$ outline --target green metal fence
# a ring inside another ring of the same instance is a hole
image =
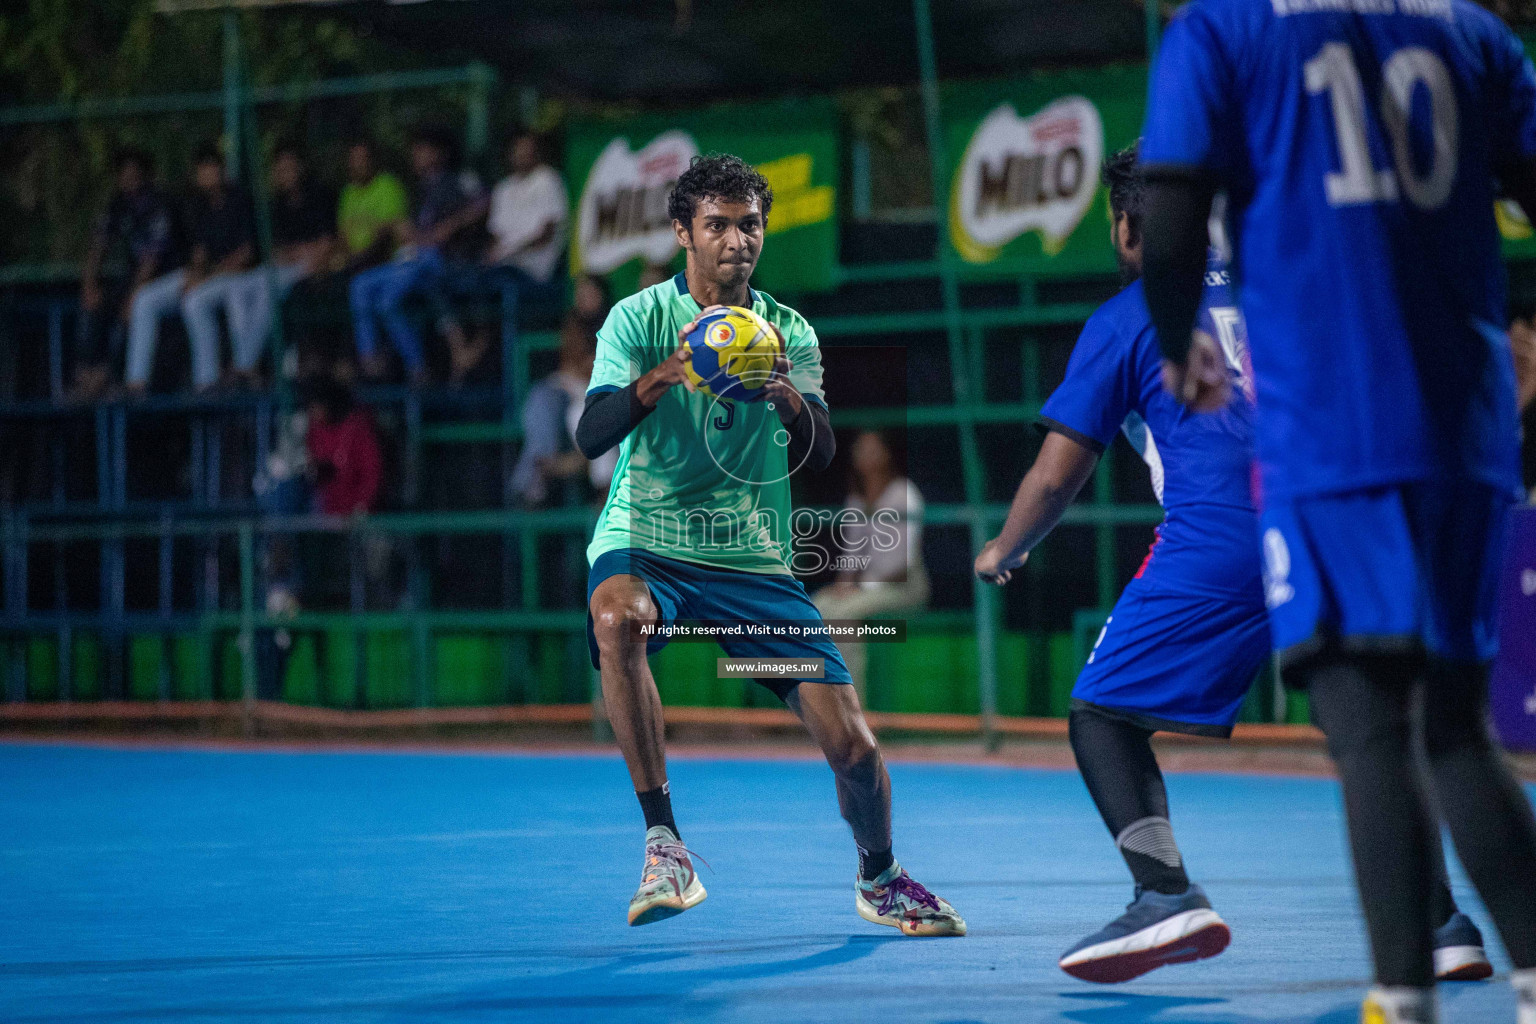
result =
[[[410,567],[409,610],[269,613],[259,605],[258,551],[272,536],[318,532],[354,549],[364,535],[388,536],[408,545],[427,535],[499,534],[518,545],[522,565],[533,565],[540,536],[580,536],[591,530],[592,511],[576,508],[536,513],[505,511],[382,514],[363,521],[255,518],[209,520],[196,518],[60,523],[9,508],[4,520],[5,599],[0,631],[13,645],[46,635],[54,645],[54,694],[68,696],[73,677],[69,663],[77,635],[85,631],[121,644],[131,635],[192,636],[198,671],[213,674],[221,635],[234,637],[241,696],[249,700],[256,692],[258,637],[272,630],[333,631],[350,637],[359,654],[352,662],[355,694],[366,688],[365,637],[370,631],[390,631],[407,637],[411,702],[425,706],[437,697],[431,683],[434,636],[468,630],[517,636],[566,635],[578,666],[585,612],[538,608],[537,582],[525,571],[517,607],[477,611],[434,610],[422,598],[424,565],[418,558]],[[942,244],[934,260],[840,268],[844,284],[938,278],[943,302],[938,310],[816,318],[817,331],[830,345],[940,333],[954,389],[953,403],[835,410],[835,427],[943,427],[956,432],[965,502],[929,506],[927,524],[965,528],[974,550],[999,527],[1008,506],[989,501],[988,460],[978,426],[1028,424],[1044,398],[1038,330],[1078,325],[1093,311],[1091,304],[1039,302],[1035,281],[1021,281],[1014,305],[967,308],[952,254]],[[117,554],[128,540],[160,540],[163,560],[178,537],[207,545],[232,544],[238,565],[235,609],[213,605],[191,612],[125,613],[120,582],[99,613],[41,612],[28,601],[27,554],[37,545],[91,542]],[[223,92],[87,102],[64,106],[0,110],[0,125],[197,107],[223,109],[232,150],[254,155],[254,105],[376,90],[466,84],[473,89],[468,131],[471,148],[483,144],[491,74],[481,67],[253,89],[244,83],[237,23],[226,20],[226,74]],[[1116,503],[1112,448],[1097,471],[1090,501],[1073,506],[1064,522],[1096,530],[1094,569],[1098,609],[1080,612],[1075,647],[1113,601],[1118,585],[1113,532],[1120,527],[1146,527],[1162,520],[1160,507]],[[975,581],[970,612],[932,619],[973,646],[977,706],[989,742],[999,704],[999,651],[1017,642],[1004,631],[999,591]],[[947,182],[928,0],[912,0],[936,210],[944,210],[943,183]],[[510,404],[501,420],[410,427],[406,441],[418,459],[427,446],[487,442],[513,445],[520,435]],[[991,332],[1021,329],[1022,392],[1006,400],[986,397],[985,383]],[[524,334],[505,368],[511,396],[523,395],[532,355],[556,346],[553,334]],[[28,658],[11,651],[11,696],[27,694]],[[1046,672],[1048,637],[1030,639],[1034,675]],[[1156,41],[1158,10],[1148,4],[1148,46]],[[1024,574],[1041,571],[1037,559]]]

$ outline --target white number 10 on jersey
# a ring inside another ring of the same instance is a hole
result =
[[[1458,159],[1458,111],[1454,85],[1444,62],[1431,50],[1412,46],[1397,51],[1383,64],[1380,116],[1391,142],[1395,170],[1374,167],[1367,132],[1367,108],[1362,83],[1352,50],[1344,43],[1335,42],[1324,45],[1315,57],[1304,66],[1306,90],[1311,94],[1329,93],[1342,170],[1326,174],[1325,189],[1329,204],[1336,207],[1398,200],[1400,193],[1421,210],[1439,209],[1449,197],[1456,178]],[[1422,84],[1428,91],[1431,112],[1433,152],[1423,174],[1415,167],[1409,134],[1409,118],[1415,91]]]

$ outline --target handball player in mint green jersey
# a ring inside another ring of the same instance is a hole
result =
[[[666,770],[663,709],[646,657],[666,644],[665,629],[682,620],[743,627],[766,622],[820,624],[820,615],[790,570],[790,476],[799,469],[822,470],[830,463],[835,445],[821,386],[821,359],[815,333],[802,316],[748,285],[761,251],[773,196],[766,180],[737,157],[696,157],[669,195],[668,213],[687,260],[685,272],[619,302],[599,332],[596,361],[576,443],[589,459],[620,445],[619,463],[589,550],[588,635],[608,714],[638,795],[647,826],[642,882],[629,907],[630,925],[649,924],[685,911],[706,897],[674,819]],[[823,671],[800,678],[761,678],[805,724],[833,769],[840,810],[852,829],[860,858],[854,905],[863,918],[917,936],[964,935],[965,923],[953,908],[907,875],[892,854],[890,780],[842,658],[828,638],[752,638],[746,634],[720,640],[730,657],[820,660]],[[687,334],[703,312],[718,306],[748,307],[774,327],[782,350],[761,402],[714,399],[689,383]],[[789,911],[775,894],[771,912]]]

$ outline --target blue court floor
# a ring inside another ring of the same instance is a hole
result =
[[[1062,771],[895,764],[897,857],[969,919],[965,939],[911,940],[859,920],[852,908],[853,847],[836,810],[829,770],[817,762],[673,760],[674,801],[686,841],[713,865],[700,870],[711,896],[683,917],[631,930],[624,911],[641,869],[640,815],[618,757],[121,750],[11,743],[0,748],[0,1020],[11,1024],[76,1021],[175,1022],[727,1022],[1080,1022],[1084,1024],[1249,1024],[1253,1022],[1353,1023],[1369,968],[1348,877],[1336,786],[1324,780],[1207,775],[1169,777],[1176,826],[1187,861],[1235,932],[1222,958],[1156,972],[1122,987],[1091,987],[1057,971],[1056,954],[1121,910],[1131,886],[1078,778]],[[1448,1023],[1513,1021],[1513,1000],[1504,982],[1441,989]],[[1485,927],[1487,919],[1458,877],[1458,894]],[[1501,976],[1509,968],[1501,950],[1491,950]]]

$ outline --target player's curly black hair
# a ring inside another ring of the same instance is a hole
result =
[[[1104,162],[1101,173],[1101,180],[1109,190],[1109,198],[1112,214],[1116,217],[1123,213],[1128,217],[1132,246],[1139,240],[1145,193],[1145,180],[1139,161],[1139,139],[1129,146],[1113,154]]]
[[[765,223],[773,200],[773,192],[766,179],[751,166],[735,155],[713,153],[693,158],[688,169],[681,174],[668,197],[668,215],[672,219],[691,226],[698,203],[706,199],[745,202],[757,197]]]

